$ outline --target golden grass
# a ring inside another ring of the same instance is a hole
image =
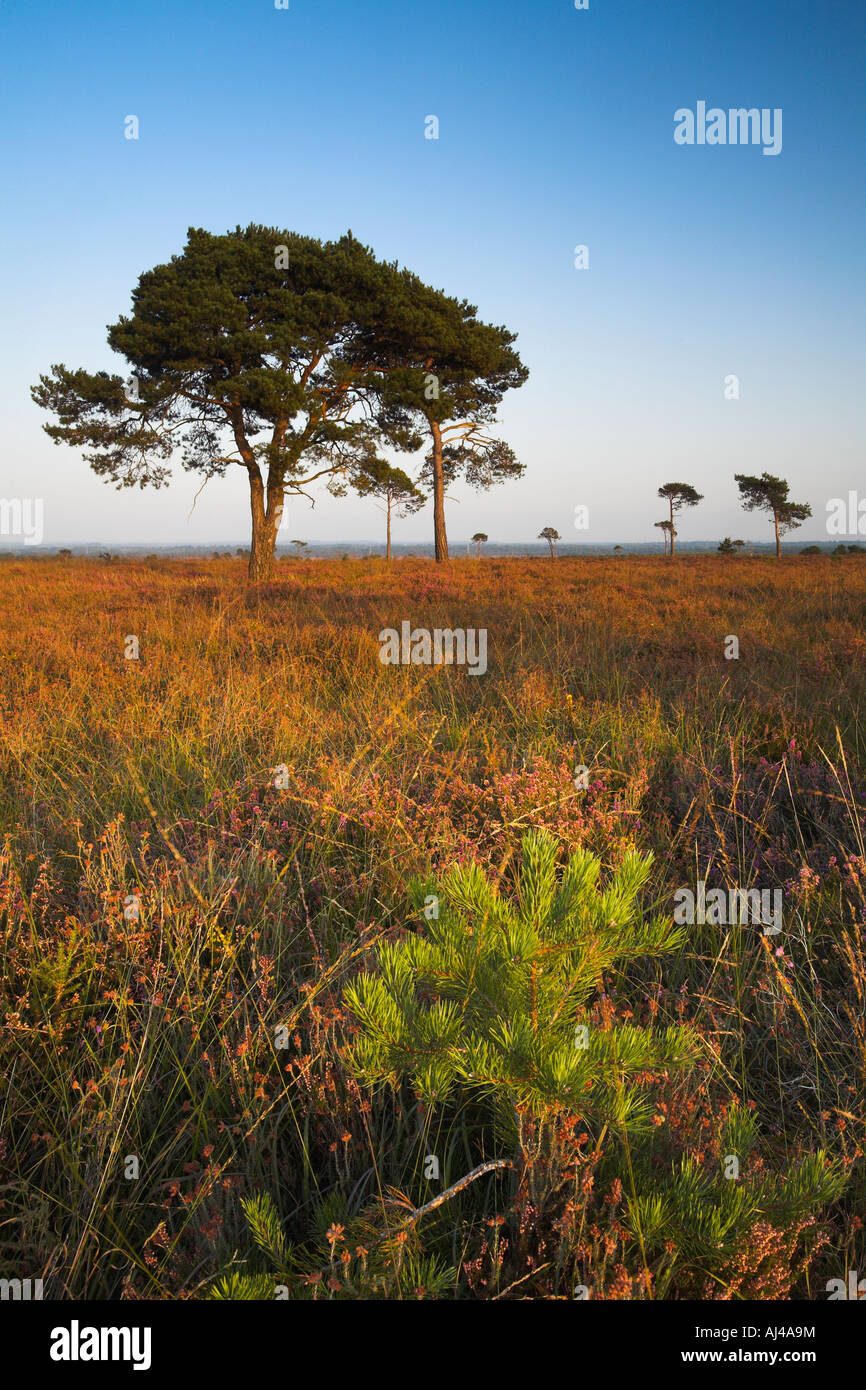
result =
[[[732,883],[783,883],[791,910],[783,955],[707,927],[662,980],[638,975],[618,983],[627,1007],[692,1018],[705,1032],[711,1077],[701,1100],[679,1096],[680,1116],[669,1121],[684,1152],[702,1153],[704,1128],[734,1099],[755,1103],[767,1136],[765,1163],[824,1146],[859,1173],[864,1069],[863,828],[866,567],[856,559],[686,557],[618,560],[281,561],[274,584],[248,590],[242,560],[5,560],[0,567],[0,744],[6,1029],[2,1067],[12,1080],[0,1174],[7,1196],[3,1264],[54,1279],[59,1295],[188,1295],[199,1290],[238,1246],[237,1190],[276,1189],[297,1229],[334,1219],[333,1203],[387,1181],[404,1185],[415,1139],[407,1097],[364,1104],[340,1060],[345,1027],[338,987],[377,935],[401,925],[406,876],[472,853],[499,872],[528,824],[546,824],[568,848],[585,842],[612,863],[631,842],[657,853],[656,901],[669,907],[673,888],[710,873]],[[458,668],[384,668],[378,661],[378,631],[408,619],[414,626],[488,629],[488,674],[475,678]],[[832,1228],[830,1267],[865,1259],[857,1217],[856,1193]],[[474,1260],[484,1212],[462,1209],[458,1237]],[[134,1202],[117,1168],[129,1152],[146,1158]],[[299,1032],[288,1067],[271,1040],[281,1018]],[[808,1294],[808,1261],[788,1251],[795,1289]],[[575,792],[571,773],[578,762],[590,768],[591,793]],[[740,660],[724,660],[727,635],[739,637]],[[123,656],[128,634],[140,639],[139,661]],[[123,917],[130,894],[141,896],[140,918]],[[274,790],[272,768],[286,765],[289,785]],[[639,1271],[623,1248],[621,1279]]]

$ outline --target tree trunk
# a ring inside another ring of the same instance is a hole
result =
[[[252,533],[248,572],[249,580],[254,583],[267,582],[273,578],[276,538],[281,520],[284,491],[281,479],[268,478],[266,494],[261,474],[257,468],[249,470],[250,482]]]
[[[775,536],[776,546],[776,555],[777,559],[781,559],[781,552],[778,516],[774,513],[773,519],[774,519]]]
[[[674,516],[673,499],[670,497],[670,521],[671,525],[670,534],[670,556],[673,557],[674,553]]]
[[[386,558],[389,562],[392,558],[391,529],[391,507],[392,505],[390,497],[386,500],[386,535],[387,539],[386,548]]]
[[[444,509],[444,478],[441,427],[437,421],[429,420],[433,444],[432,451],[433,478],[434,526],[435,558],[437,563],[448,560],[448,548]]]

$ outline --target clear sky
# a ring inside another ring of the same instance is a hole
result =
[[[178,466],[168,489],[117,491],[94,476],[76,451],[49,442],[28,388],[51,363],[125,370],[105,343],[105,326],[126,311],[138,274],[181,250],[190,224],[221,232],[253,221],[330,239],[346,230],[515,332],[531,380],[503,403],[501,432],[528,467],[524,479],[480,495],[460,488],[448,508],[449,534],[456,544],[479,528],[498,541],[524,541],[553,524],[567,541],[650,541],[665,510],[655,490],[665,480],[690,481],[707,499],[679,522],[681,540],[737,536],[771,539],[769,524],[740,510],[733,472],[780,472],[815,514],[798,535],[825,540],[826,501],[866,487],[864,466],[864,200],[866,5],[860,0],[595,0],[579,12],[571,0],[291,0],[283,11],[270,0],[72,0],[61,5],[5,0],[3,38],[2,375],[4,434],[0,497],[44,497],[45,545],[101,540],[109,544],[247,542],[249,531],[246,474],[209,483],[189,518],[197,483]],[[709,107],[783,109],[782,153],[766,156],[760,145],[676,145],[673,113],[701,101]],[[372,501],[291,501],[285,535],[314,542],[378,538],[383,525]],[[430,508],[394,527],[398,541],[430,540]],[[589,507],[589,531],[573,529],[577,505]],[[124,118],[139,118],[140,139],[124,139]],[[426,116],[439,117],[439,140],[424,139]],[[725,400],[725,377],[739,377],[739,400]],[[576,245],[589,247],[589,269],[574,268]]]

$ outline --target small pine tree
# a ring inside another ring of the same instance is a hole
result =
[[[377,505],[384,512],[386,520],[386,558],[390,561],[392,557],[392,518],[394,514],[402,518],[418,511],[426,503],[427,497],[411,480],[403,470],[394,467],[378,457],[368,461],[352,480],[352,485],[361,497],[371,496],[378,499]]]
[[[637,900],[649,877],[653,856],[629,852],[606,888],[599,887],[600,860],[583,848],[573,854],[557,882],[557,841],[547,833],[529,832],[522,842],[522,867],[513,901],[503,896],[478,865],[453,867],[437,884],[414,884],[410,890],[418,911],[435,902],[437,914],[423,933],[379,945],[376,970],[363,973],[346,991],[346,1001],[362,1025],[352,1051],[360,1076],[370,1082],[408,1078],[425,1102],[442,1102],[458,1088],[488,1097],[513,1144],[518,1178],[530,1161],[522,1143],[524,1113],[544,1119],[562,1106],[583,1116],[588,1124],[608,1125],[623,1133],[642,1132],[652,1120],[640,1083],[650,1071],[691,1064],[698,1052],[695,1037],[684,1025],[656,1031],[631,1025],[593,1026],[589,1009],[606,970],[637,957],[661,955],[681,945],[683,933],[666,917],[643,918]]]
[[[477,545],[477,554],[480,559],[482,545],[488,541],[488,535],[479,531],[474,534],[471,539]]]
[[[561,538],[555,527],[546,526],[539,534],[538,538],[546,540],[550,550],[550,559],[555,558],[555,548],[556,544]]]
[[[665,1248],[673,1258],[670,1265],[691,1263],[697,1271],[718,1267],[741,1251],[755,1222],[763,1218],[778,1229],[805,1220],[840,1197],[846,1183],[841,1167],[830,1162],[823,1149],[793,1160],[783,1173],[745,1172],[747,1161],[758,1142],[758,1123],[752,1112],[742,1105],[733,1105],[721,1127],[720,1152],[728,1162],[734,1157],[745,1169],[740,1181],[730,1180],[722,1167],[703,1166],[692,1157],[683,1156],[660,1185],[658,1173],[646,1174],[636,1167],[638,1192],[629,1199],[627,1224],[639,1237],[646,1253],[663,1259]],[[662,1294],[670,1271],[666,1271],[656,1291]]]
[[[673,557],[675,550],[675,537],[677,533],[675,527],[675,513],[685,507],[693,507],[703,500],[703,495],[698,493],[691,485],[677,482],[672,482],[664,485],[658,489],[658,496],[669,502],[669,516],[668,537],[670,544],[670,556]]]
[[[662,530],[664,543],[664,554],[668,554],[669,541],[671,534],[676,535],[676,532],[672,524],[668,519],[664,519],[653,524],[655,527]]]

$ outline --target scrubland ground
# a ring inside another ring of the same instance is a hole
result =
[[[249,591],[242,561],[5,560],[0,567],[0,761],[3,1102],[0,1147],[0,1274],[44,1278],[48,1297],[137,1298],[273,1295],[273,1277],[296,1298],[571,1298],[579,1285],[596,1298],[826,1298],[827,1281],[866,1266],[862,1225],[866,975],[866,729],[866,566],[847,558],[617,559],[281,562],[274,584]],[[566,853],[584,845],[612,872],[632,845],[656,855],[645,907],[671,915],[677,888],[748,886],[783,890],[783,931],[696,923],[676,953],[611,972],[592,1004],[597,1023],[692,1024],[701,1038],[701,1060],[690,1072],[647,1075],[653,1122],[638,1154],[611,1126],[587,1127],[579,1113],[554,1111],[538,1129],[533,1181],[517,1184],[507,1170],[486,1174],[401,1231],[403,1217],[500,1152],[503,1141],[478,1095],[424,1106],[404,1081],[370,1090],[351,1068],[355,1021],[342,994],[379,939],[420,929],[406,895],[407,880],[475,860],[507,890],[526,828],[547,828]],[[416,627],[487,628],[489,671],[380,665],[378,632],[406,620]],[[804,1162],[836,1176],[782,1207],[762,1198],[743,1228],[722,1182],[730,1117],[747,1115],[751,1140],[733,1189],[769,1191]],[[635,1191],[663,1193],[672,1172],[680,1174],[677,1196],[639,1205]],[[724,659],[727,636],[739,637],[739,660]],[[588,767],[588,789],[575,788],[575,766]]]

